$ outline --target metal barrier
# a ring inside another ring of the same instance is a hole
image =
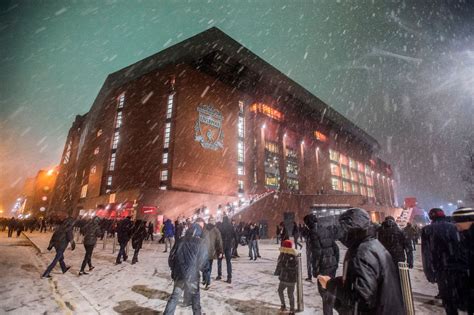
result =
[[[297,257],[298,261],[298,266],[297,285],[297,312],[303,312],[304,310],[303,288],[302,271],[302,257],[300,252]]]
[[[407,315],[414,315],[415,313],[413,297],[410,277],[409,272],[408,264],[405,262],[399,262],[398,264],[401,287],[403,299],[405,310]]]

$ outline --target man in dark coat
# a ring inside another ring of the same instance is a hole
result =
[[[311,263],[314,278],[320,275],[332,277],[333,278],[335,275],[337,270],[339,258],[339,249],[336,243],[338,237],[336,227],[330,223],[332,223],[330,218],[321,218],[318,220],[316,216],[311,214],[304,217],[304,222],[309,230],[309,236],[307,245],[310,249],[312,258]],[[318,290],[322,298],[323,304],[323,314],[328,315],[333,314],[334,297],[330,294],[318,282]]]
[[[132,248],[134,249],[134,253],[131,264],[134,264],[138,262],[138,258],[139,250],[142,248],[143,242],[148,234],[148,232],[146,226],[146,221],[138,220],[137,220],[133,228],[132,237]]]
[[[413,252],[414,251],[416,251],[416,247],[418,236],[418,232],[415,226],[413,226],[409,221],[406,226],[403,230],[404,234],[407,239],[412,245]]]
[[[464,254],[466,264],[464,269],[468,270],[468,276],[465,277],[463,281],[459,283],[459,290],[464,293],[464,297],[465,305],[463,305],[463,309],[469,313],[467,314],[474,314],[474,209],[472,208],[463,207],[456,210],[452,216],[454,222],[461,236],[461,244]]]
[[[213,261],[216,258],[222,258],[223,252],[223,244],[221,235],[220,230],[216,227],[215,222],[216,224],[215,218],[211,216],[208,221],[208,225],[207,223],[204,230],[204,238],[207,246],[208,254],[208,259],[206,267],[203,273],[203,282],[207,291],[211,283],[211,277]]]
[[[154,240],[154,224],[151,222],[150,221],[147,228],[148,232],[146,238],[147,242],[150,237],[153,242]]]
[[[423,270],[426,277],[429,282],[438,284],[439,296],[442,299],[443,305],[447,314],[458,314],[458,309],[463,305],[463,292],[458,291],[458,284],[463,282],[466,276],[465,261],[460,241],[460,237],[455,225],[448,221],[442,209],[436,208],[432,208],[428,214],[432,224],[423,227],[421,236],[422,244],[421,243]]]
[[[165,244],[165,248],[164,252],[167,252],[168,250],[168,245],[170,249],[170,251],[173,246],[175,241],[175,228],[172,223],[170,219],[167,219],[164,224],[163,229],[164,240]]]
[[[11,217],[11,218],[8,223],[8,235],[9,239],[11,236],[12,238],[13,232],[16,228],[16,221],[14,217]]]
[[[231,283],[232,277],[232,262],[231,264],[233,242],[236,237],[235,231],[228,217],[224,215],[222,224],[219,227],[221,234],[223,245],[223,249],[226,262],[227,272],[227,278],[226,282]],[[218,259],[218,275],[216,281],[222,279],[222,257]]]
[[[85,255],[80,270],[79,275],[86,274],[85,269],[87,263],[89,267],[89,271],[93,271],[94,267],[91,262],[93,250],[97,242],[97,237],[100,237],[102,233],[101,229],[99,225],[100,217],[94,217],[91,221],[81,228],[81,231],[84,236],[83,242],[85,249]]]
[[[400,283],[398,275],[389,253],[374,236],[374,230],[371,226],[369,214],[364,209],[352,208],[340,215],[339,220],[341,235],[340,241],[348,248],[344,261],[343,276],[333,278],[326,276],[319,276],[318,280],[324,288],[327,288],[329,292],[336,294],[335,308],[340,315],[357,314],[386,315],[391,314],[396,315],[405,314]]]
[[[193,314],[201,314],[200,297],[199,283],[200,275],[200,271],[204,270],[207,259],[207,250],[205,242],[202,238],[204,223],[204,219],[198,218],[194,224],[187,230],[185,236],[176,242],[170,254],[168,261],[171,271],[171,276],[174,281],[174,286],[172,294],[170,296],[163,314],[166,315],[174,314],[178,302],[181,295],[185,292],[185,301],[187,294],[192,304]]]
[[[409,268],[413,268],[413,253],[412,244],[405,236],[402,230],[400,229],[392,216],[387,216],[381,226],[378,230],[378,239],[391,255],[397,271],[398,271],[398,262],[405,262],[405,258],[406,256]]]
[[[73,218],[67,218],[55,231],[52,236],[49,245],[47,249],[50,250],[54,247],[56,251],[56,255],[51,263],[47,268],[41,277],[50,278],[50,273],[59,261],[63,273],[67,272],[71,268],[65,264],[64,259],[64,252],[70,242],[71,244],[71,250],[75,250],[75,243],[73,238],[73,234],[72,230],[74,222]]]
[[[131,217],[126,217],[119,225],[117,229],[117,237],[120,247],[117,258],[116,259],[116,264],[121,264],[122,260],[121,261],[122,257],[125,262],[128,258],[128,257],[126,253],[126,246],[128,242],[130,239],[132,232],[132,228],[133,226],[131,221]]]

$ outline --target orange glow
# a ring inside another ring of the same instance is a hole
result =
[[[50,176],[53,174],[54,170],[55,169],[50,169],[49,171],[48,169],[47,175]]]
[[[322,142],[327,142],[328,139],[326,135],[318,131],[314,131],[314,137],[318,140]]]
[[[283,121],[284,119],[284,115],[280,112],[269,106],[263,103],[254,103],[250,108],[251,113],[252,112],[258,112],[278,121]]]

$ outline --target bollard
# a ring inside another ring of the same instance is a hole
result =
[[[112,250],[112,254],[116,253],[115,252],[116,244],[116,233],[114,233],[113,244]]]
[[[109,232],[105,231],[103,239],[103,250],[107,249],[106,248],[106,245],[107,241],[108,233]]]
[[[298,266],[297,285],[297,312],[303,312],[304,310],[303,290],[302,270],[302,257],[300,252],[297,257],[298,259]]]

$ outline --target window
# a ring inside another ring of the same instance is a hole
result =
[[[355,182],[358,182],[358,172],[351,170],[350,175],[351,173],[351,180]]]
[[[339,165],[334,163],[331,163],[330,165],[331,171],[331,175],[340,177],[341,175],[341,173]]]
[[[282,113],[263,103],[256,103],[251,106],[250,111],[253,112],[258,112],[278,121],[283,121],[284,117]]]
[[[278,154],[279,152],[279,147],[277,143],[275,142],[269,141],[265,141],[265,149],[270,152]]]
[[[113,171],[115,168],[116,157],[116,153],[115,152],[111,154],[109,166],[109,171]]]
[[[112,146],[112,149],[117,149],[119,140],[119,131],[116,131],[114,134]]]
[[[87,194],[88,185],[86,184],[82,186],[81,191],[80,198],[84,198],[88,195]]]
[[[172,116],[173,107],[174,101],[174,95],[175,95],[174,93],[169,95],[168,96],[167,106],[166,119],[170,119]]]
[[[373,186],[373,182],[371,176],[366,176],[366,182],[367,186]]]
[[[296,150],[292,149],[294,148],[286,147],[286,156],[289,160],[290,159],[296,160],[297,159],[297,155]]]
[[[361,185],[360,188],[360,194],[364,196],[367,196],[367,191],[366,187]]]
[[[341,191],[342,189],[341,180],[337,178],[332,177],[331,179],[332,189],[334,190]]]
[[[170,139],[170,135],[171,123],[166,123],[165,127],[164,144],[164,148],[168,148],[169,146]]]
[[[270,177],[266,176],[265,181],[265,185],[270,188],[274,188],[278,189],[279,187],[279,178],[275,177]]]
[[[115,128],[120,128],[122,124],[122,111],[118,111],[120,112],[117,112],[116,121]]]
[[[97,137],[100,137],[101,136],[103,132],[102,129],[99,129],[97,132]]]
[[[295,179],[289,178],[287,180],[287,186],[289,190],[294,191],[298,191],[299,189],[299,181]]]
[[[92,166],[90,172],[91,174],[95,174],[96,172],[96,166],[94,166],[96,165]]]
[[[69,162],[72,148],[72,140],[70,140],[67,145],[66,151],[63,159],[63,164],[67,164]]]
[[[124,107],[125,95],[123,92],[119,97],[118,99],[118,103],[117,106],[119,109]]]
[[[352,189],[350,183],[347,181],[343,181],[343,191],[346,192],[352,192]]]
[[[164,154],[163,152],[162,160],[162,164],[167,164],[168,162],[168,154],[166,151]]]
[[[352,192],[357,194],[358,192],[359,194],[359,188],[358,184],[354,183],[351,184],[352,188]]]
[[[314,131],[314,137],[318,140],[322,142],[327,142],[327,136],[321,132],[319,131]]]
[[[168,179],[168,170],[163,170],[162,172],[161,170],[161,175],[160,177],[161,181],[167,181]]]
[[[238,144],[238,162],[243,163],[244,161],[244,145],[242,141],[239,141]]]
[[[244,188],[244,184],[243,180],[238,180],[238,189],[242,191]]]
[[[344,166],[342,166],[341,169],[342,173],[342,177],[345,179],[350,179],[350,176],[348,167]]]
[[[240,165],[239,165],[237,169],[237,174],[240,175],[244,175],[244,167]]]
[[[330,156],[330,160],[332,161],[339,162],[339,152],[331,149],[329,150]]]
[[[165,185],[161,185],[159,189],[162,190],[167,190],[167,186]]]
[[[239,101],[239,113],[243,114],[244,110],[244,103],[241,101]]]
[[[238,135],[240,138],[244,138],[244,117],[240,116],[238,118]]]
[[[359,183],[364,184],[365,184],[365,176],[362,174],[360,174],[359,179]]]
[[[108,187],[112,186],[112,176],[109,175],[107,178],[107,186],[110,186]]]
[[[346,155],[340,154],[340,162],[342,165],[346,165],[350,164],[348,162],[348,157]]]
[[[100,154],[99,153],[100,150],[99,147],[96,147],[94,151],[94,155]]]
[[[371,169],[367,164],[365,167],[365,174],[367,175],[371,175]]]
[[[349,167],[352,169],[357,169],[357,164],[355,160],[351,158],[349,158]]]
[[[365,170],[364,164],[363,164],[359,162],[357,162],[357,167],[359,172],[364,172]]]
[[[367,188],[367,193],[368,197],[369,197],[373,198],[374,196],[374,192],[373,188],[369,188],[371,187]]]

